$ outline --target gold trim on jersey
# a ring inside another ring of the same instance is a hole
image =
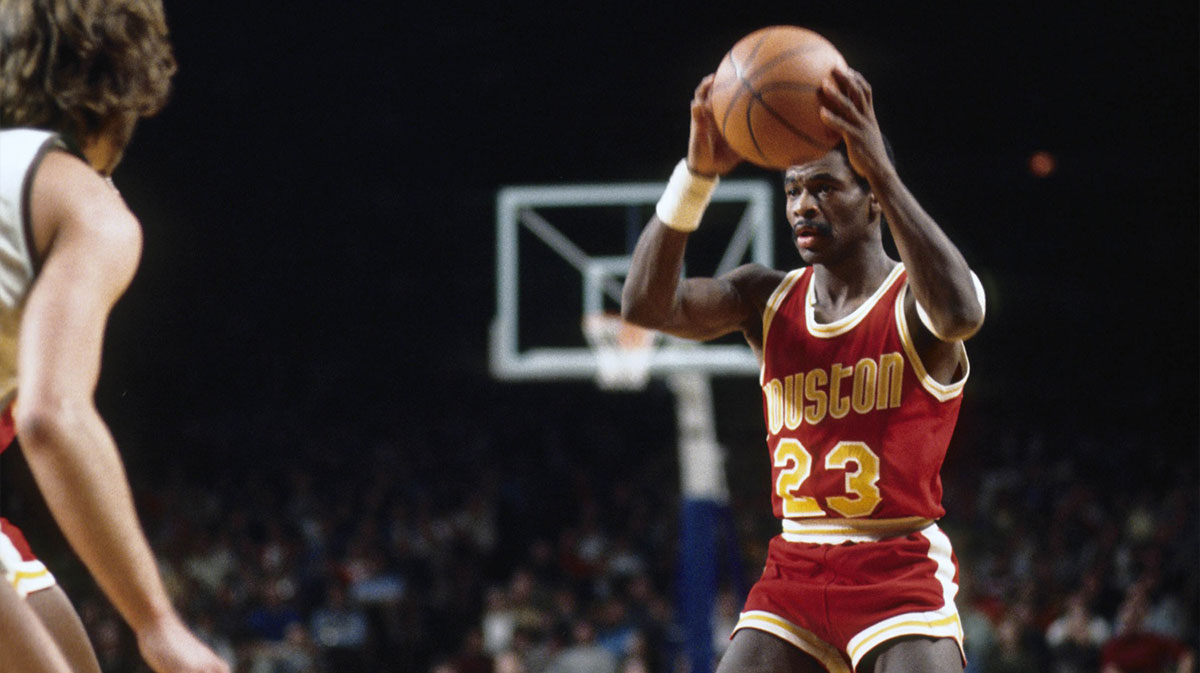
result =
[[[872,542],[903,536],[926,529],[934,523],[932,520],[917,516],[887,519],[832,519],[828,518],[799,520],[788,518],[782,519],[782,536],[785,541],[818,544],[832,544]]]
[[[959,341],[958,346],[961,354],[962,368],[962,375],[960,379],[949,384],[942,384],[929,375],[917,352],[908,327],[906,314],[904,309],[905,301],[905,295],[909,290],[907,284],[895,304],[895,315],[903,347],[914,372],[923,388],[941,402],[946,402],[960,395],[969,376],[970,370],[969,362],[964,345]]]
[[[750,628],[772,634],[790,643],[817,660],[830,673],[853,673],[841,652],[836,648],[811,632],[767,611],[749,611],[741,614],[733,632],[746,628]]]
[[[962,624],[954,600],[959,588],[954,578],[956,572],[951,544],[944,532],[935,524],[921,532],[931,545],[926,556],[936,564],[935,578],[942,587],[943,605],[937,610],[899,614],[872,625],[850,639],[846,649],[855,667],[873,649],[886,642],[898,637],[915,635],[933,637],[948,637],[955,640],[965,661]]]
[[[815,317],[815,282],[810,282],[807,289],[805,300],[806,325],[810,335],[820,338],[831,338],[843,334],[858,325],[869,313],[893,284],[898,276],[904,271],[904,264],[897,264],[889,273],[885,280],[866,301],[847,316],[826,324],[818,323]]]
[[[769,298],[763,312],[762,350],[763,356],[760,368],[760,385],[764,384],[765,368],[765,355],[767,351],[767,341],[769,337],[769,329],[774,317],[783,301],[788,295],[796,283],[802,276],[807,267],[803,267],[788,272]]]
[[[21,568],[7,571],[5,579],[23,599],[29,594],[57,585],[56,579],[40,561],[21,561]]]

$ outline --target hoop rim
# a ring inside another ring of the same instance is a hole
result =
[[[655,330],[643,327],[627,321],[618,312],[612,311],[586,312],[582,318],[582,325],[585,336],[593,348],[597,345],[597,340],[607,335],[616,335],[616,348],[627,351],[653,347],[660,333]]]
[[[607,390],[639,390],[644,388],[650,377],[651,362],[661,335],[658,331],[636,325],[625,320],[619,313],[612,311],[596,311],[585,313],[582,319],[582,326],[589,348],[596,356],[596,371],[595,380],[600,387]]]

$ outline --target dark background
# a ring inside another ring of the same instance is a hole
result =
[[[502,185],[663,180],[686,148],[687,104],[696,83],[743,33],[778,22],[805,25],[828,36],[875,86],[877,111],[910,188],[964,251],[990,291],[988,325],[971,344],[974,368],[968,404],[1017,423],[1084,426],[1092,434],[1153,433],[1162,450],[1195,461],[1197,405],[1197,20],[1195,3],[1163,3],[1084,11],[1067,3],[997,4],[952,9],[941,3],[694,3],[675,9],[648,3],[398,6],[403,3],[166,3],[180,65],[173,100],[161,116],[144,123],[115,178],[146,229],[144,265],[112,321],[100,400],[133,461],[163,453],[233,460],[288,452],[296,424],[403,434],[410,420],[528,396],[532,407],[544,386],[497,384],[486,375],[486,333],[494,308],[494,197]],[[1037,149],[1054,153],[1058,169],[1046,179],[1031,177],[1026,160]],[[733,177],[776,177],[747,165]],[[777,250],[780,265],[793,263],[787,247]]]
[[[166,3],[180,66],[172,101],[160,117],[144,122],[115,179],[147,231],[142,269],[111,320],[99,401],[138,480],[183,467],[200,479],[323,450],[347,451],[428,431],[430,418],[474,426],[610,405],[615,415],[638,409],[638,399],[600,394],[589,384],[496,383],[487,374],[486,335],[494,309],[494,198],[503,185],[663,180],[685,150],[690,92],[739,37],[766,24],[806,25],[829,37],[873,84],[880,123],[893,142],[905,182],[963,250],[989,290],[989,322],[970,346],[974,366],[961,430],[984,440],[971,451],[988,455],[987,435],[999,427],[1047,434],[1051,446],[1111,475],[1195,471],[1197,427],[1197,16],[1189,2],[1097,11],[1015,4],[950,10],[936,5],[693,3],[686,9],[611,3],[576,7],[444,5],[402,9],[395,3],[234,4]],[[752,380],[732,384],[719,426],[757,443],[760,411]],[[1057,157],[1056,172],[1039,179],[1028,171],[1028,156],[1041,149]],[[545,315],[574,322],[576,307],[545,306]],[[777,178],[748,165],[732,176]],[[674,431],[669,407],[662,407],[662,433]],[[776,251],[781,266],[796,259],[785,244]]]
[[[146,230],[143,266],[111,319],[98,402],[123,451],[142,513],[160,521],[167,493],[221,492],[242,511],[255,512],[262,483],[309,471],[323,489],[353,482],[354,475],[396,475],[396,488],[459,498],[489,472],[530,475],[533,517],[508,522],[502,552],[516,557],[531,526],[550,536],[572,516],[573,481],[540,480],[545,464],[619,474],[651,456],[663,464],[663,492],[674,493],[670,448],[675,422],[670,395],[660,383],[632,396],[600,393],[589,383],[517,384],[493,381],[487,370],[487,333],[494,309],[495,195],[502,185],[664,181],[685,151],[691,90],[740,36],[768,24],[799,24],[824,33],[873,85],[878,116],[896,150],[903,180],[960,247],[988,288],[988,323],[969,345],[973,370],[946,469],[948,514],[960,526],[985,470],[1009,467],[1029,488],[1080,480],[1120,511],[1134,494],[1197,484],[1198,344],[1197,8],[1194,3],[1149,3],[1091,11],[1063,3],[992,3],[951,9],[949,3],[600,3],[582,5],[355,2],[234,3],[166,1],[180,68],[172,101],[160,116],[142,124],[114,179]],[[728,448],[734,502],[769,515],[759,393],[752,378],[717,382],[718,428]],[[66,548],[29,498],[34,486],[5,457],[6,505],[48,559]],[[1035,150],[1053,153],[1058,169],[1041,179],[1027,169]],[[530,313],[575,322],[577,309],[548,304]],[[54,563],[65,584],[85,582],[69,564]],[[731,177],[777,179],[748,165]],[[791,249],[777,247],[779,265],[796,263]],[[1068,472],[1046,473],[1060,455]]]

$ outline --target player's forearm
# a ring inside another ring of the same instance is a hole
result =
[[[664,226],[655,216],[643,231],[632,256],[630,268],[624,284],[622,298],[622,315],[628,321],[645,327],[658,328],[671,322],[670,317],[677,307],[677,299],[687,235]]]
[[[968,338],[978,330],[983,320],[983,309],[968,265],[959,250],[907,189],[893,170],[871,180],[872,190],[878,199],[899,253],[908,273],[909,282],[918,302],[933,323],[932,328],[944,340],[959,340]]]
[[[22,413],[18,427],[24,454],[47,504],[67,539],[117,609],[136,632],[174,613],[158,573],[155,561],[138,520],[123,466],[113,440],[106,426],[90,405],[80,405],[73,409],[69,407],[50,413]]]

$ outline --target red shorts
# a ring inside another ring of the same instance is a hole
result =
[[[55,578],[44,565],[34,555],[21,531],[6,519],[0,517],[0,571],[4,573],[4,578],[23,597],[33,592],[51,587],[56,584]]]
[[[814,657],[832,673],[851,672],[871,649],[891,639],[911,635],[954,638],[962,648],[962,627],[953,601],[957,590],[958,567],[948,538],[935,524],[905,536],[876,541],[836,544],[790,542],[778,536],[771,540],[764,572],[751,591],[735,629],[750,628],[768,632],[792,644]]]

